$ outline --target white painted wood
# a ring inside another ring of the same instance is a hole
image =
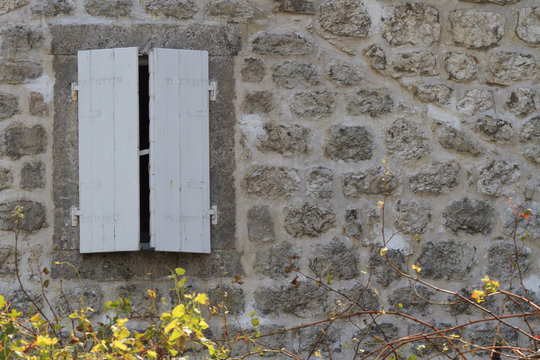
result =
[[[80,220],[80,253],[124,251],[139,250],[139,168],[138,145],[138,59],[137,48],[110,49],[78,51],[78,83],[79,129],[79,198]]]
[[[208,56],[206,51],[164,49],[154,49],[149,56],[150,64],[150,99],[151,129],[150,133],[151,219],[151,243],[157,251],[174,251],[204,253],[210,253],[209,151]]]

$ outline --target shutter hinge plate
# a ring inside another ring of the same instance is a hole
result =
[[[217,97],[217,81],[210,81],[209,86],[210,97],[210,101],[216,101]]]
[[[73,206],[71,209],[70,213],[71,219],[71,226],[75,227],[79,225],[79,218],[81,214],[81,212],[77,207]]]
[[[211,223],[213,225],[217,225],[218,223],[218,209],[217,205],[213,205],[210,211],[209,211]]]
[[[78,100],[78,89],[79,91],[78,83],[74,82],[72,82],[71,85],[71,102],[74,102]]]

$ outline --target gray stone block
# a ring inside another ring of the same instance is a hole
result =
[[[21,231],[29,233],[33,233],[48,226],[46,210],[45,206],[41,203],[28,200],[11,200],[0,203],[0,230],[14,231],[16,227],[12,213],[17,206],[22,206],[23,210],[24,218],[20,219],[19,226]]]
[[[365,126],[355,126],[333,125],[328,138],[324,147],[325,156],[333,160],[353,161],[356,162],[371,159],[374,147],[372,134],[366,130]]]
[[[0,93],[0,120],[7,119],[13,116],[19,112],[19,106],[17,97],[13,95],[5,93]]]
[[[531,209],[531,213],[528,220],[521,216],[519,216],[519,221],[516,235],[518,239],[528,232],[531,240],[540,240],[540,203],[536,202],[520,204],[515,204],[515,211],[517,211],[517,207],[520,206],[520,214],[527,209]],[[503,214],[502,219],[503,231],[506,235],[513,236],[514,230],[516,223],[516,219],[512,210],[513,209],[507,209]]]
[[[0,191],[3,190],[7,189],[11,187],[13,183],[13,177],[9,168],[0,167]]]
[[[381,308],[380,299],[377,295],[374,290],[368,287],[360,285],[357,285],[352,288],[339,291],[344,294],[346,297],[339,295],[335,295],[335,302],[339,301],[342,305],[335,308],[336,313],[342,312],[347,313],[351,313],[367,311],[377,311]]]
[[[387,176],[385,174],[385,170],[381,167],[377,168],[373,168],[358,172],[344,172],[342,186],[343,194],[347,197],[357,198],[363,194],[372,195],[384,195],[386,189],[389,194],[400,185],[400,182],[396,175],[391,174]],[[385,182],[381,179],[386,178],[387,185],[385,190]]]
[[[0,15],[2,15],[9,12],[21,7],[24,6],[30,2],[30,0],[6,0],[0,3]]]
[[[37,15],[42,15],[48,17],[53,17],[63,15],[68,15],[72,13],[75,8],[75,6],[72,0],[43,0],[31,8],[32,14]]]
[[[0,38],[2,54],[0,56],[1,58],[14,60],[17,59],[24,60],[27,58],[30,51],[37,50],[44,44],[44,36],[39,28],[29,27],[19,25],[0,29]]]
[[[309,259],[309,267],[316,277],[324,280],[329,275],[332,279],[345,280],[351,280],[359,275],[358,265],[359,261],[355,253],[355,249],[350,246],[340,239],[336,237],[328,243],[320,244],[314,247],[313,252],[314,256]]]
[[[273,98],[273,94],[269,91],[264,90],[262,91],[248,92],[245,97],[242,106],[242,111],[247,114],[266,114],[271,112],[275,108],[275,104]]]
[[[413,52],[399,53],[392,61],[390,67],[392,75],[397,78],[404,76],[428,76],[437,75],[438,71],[436,67],[437,61],[432,52],[428,51],[417,51]]]
[[[520,130],[520,138],[521,142],[538,142],[540,139],[540,116],[535,116],[525,122],[522,126]]]
[[[475,126],[475,130],[480,133],[489,140],[493,141],[508,142],[511,138],[513,134],[512,125],[510,122],[499,118],[495,118],[491,116],[487,115],[477,119]]]
[[[14,246],[0,246],[0,275],[4,278],[2,279],[7,279],[8,277],[15,276],[16,269],[15,268],[15,255]],[[21,255],[19,252],[19,257],[18,261],[21,261]],[[6,295],[8,294],[3,294]],[[5,299],[8,300],[10,299]]]
[[[369,35],[371,24],[371,18],[364,8],[362,2],[358,0],[329,0],[319,5],[319,23],[322,28],[332,34],[340,36],[363,38]]]
[[[261,287],[256,290],[254,294],[255,308],[263,315],[283,316],[283,314],[295,315],[300,317],[305,316],[318,316],[325,313],[325,309],[327,294],[325,290],[310,282],[300,282],[299,286],[288,285],[284,285],[277,287]]]
[[[536,110],[537,106],[538,92],[533,89],[527,88],[518,88],[511,91],[507,102],[505,103],[505,107],[514,114],[518,116],[527,116],[531,114]]]
[[[518,10],[517,13],[518,17],[515,31],[518,37],[522,40],[528,43],[533,44],[540,44],[540,7],[525,7]]]
[[[490,3],[500,5],[506,5],[520,2],[522,0],[461,0],[459,1],[474,3],[479,3],[488,4]]]
[[[328,117],[334,112],[336,105],[336,94],[332,91],[328,89],[321,90],[318,90],[295,93],[291,102],[290,103],[290,107],[293,113],[299,116],[314,119],[318,119]]]
[[[35,79],[41,76],[43,72],[43,69],[41,65],[37,63],[29,61],[6,61],[0,60],[0,84],[8,84],[15,85],[24,83]]]
[[[499,281],[503,281],[508,280],[512,277],[517,277],[518,273],[517,270],[513,271],[512,270],[516,263],[516,250],[514,247],[513,243],[502,241],[497,241],[489,247],[487,255],[487,275],[492,279]],[[522,250],[519,246],[518,249],[519,257],[517,257],[522,275],[526,275],[531,266],[531,250],[525,246]]]
[[[239,315],[243,313],[245,305],[245,299],[244,292],[241,287],[221,286],[220,287],[211,289],[208,292],[210,303],[212,306],[224,305],[229,314],[234,315]]]
[[[427,226],[431,219],[431,211],[429,207],[423,204],[418,203],[416,200],[397,200],[394,205],[394,220],[396,228],[404,234],[420,234],[425,232]]]
[[[9,300],[11,301],[12,307],[13,309],[28,315],[34,315],[37,311],[36,306],[42,309],[44,302],[43,297],[40,293],[33,291],[26,290],[26,295],[23,290],[18,289],[13,292]]]
[[[444,162],[434,161],[429,164],[428,168],[424,171],[419,172],[411,176],[409,180],[409,188],[414,192],[437,194],[450,191],[453,188],[458,185],[459,173],[460,172],[458,163],[454,161]]]
[[[356,240],[360,240],[362,238],[363,230],[363,226],[360,214],[361,209],[347,209],[345,213],[345,235]]]
[[[260,18],[264,15],[262,10],[256,5],[256,2],[247,0],[210,0],[205,7],[206,16],[214,16],[232,23],[247,23],[252,21],[255,19]]]
[[[381,35],[389,43],[395,46],[408,44],[415,45],[424,45],[428,46],[439,40],[440,32],[439,14],[438,10],[434,7],[423,4],[410,2],[407,2],[393,7],[389,9],[390,15],[382,18]]]
[[[477,75],[478,69],[478,65],[477,67],[478,60],[472,56],[464,53],[460,53],[450,52],[445,58],[445,66],[451,80],[458,81],[467,81],[475,79]]]
[[[312,15],[315,11],[314,6],[314,0],[274,0],[274,11],[279,12],[302,14]]]
[[[494,104],[493,95],[491,91],[483,89],[477,88],[473,88],[466,91],[464,95],[457,104],[456,108],[460,111],[467,115],[474,115],[480,112],[486,111],[494,108]]]
[[[442,212],[444,225],[454,232],[464,231],[465,233],[472,234],[478,233],[489,234],[493,228],[494,222],[495,211],[489,202],[485,202],[480,200],[477,200],[466,198],[452,201],[449,205],[448,204]]]
[[[320,77],[316,65],[309,63],[305,63],[292,60],[294,61],[286,61],[271,68],[273,72],[272,77],[273,81],[279,86],[290,89],[300,86],[307,87],[319,84],[320,82]]]
[[[292,245],[290,242],[285,241],[272,246],[269,250],[257,251],[254,258],[253,269],[259,274],[275,279],[283,279],[289,276],[289,274],[293,270],[292,267],[296,266],[296,259],[301,253],[301,247]]]
[[[243,63],[244,65],[241,71],[242,81],[247,82],[258,82],[262,81],[266,74],[266,70],[263,59],[253,58],[245,58]]]
[[[386,55],[384,51],[379,45],[373,44],[364,50],[364,55],[365,55],[370,66],[376,70],[381,71],[386,70],[387,66],[387,59]]]
[[[487,162],[484,166],[475,171],[475,169],[469,171],[469,183],[475,182],[478,191],[484,194],[498,196],[504,195],[508,196],[513,194],[517,183],[522,177],[519,167],[517,163],[509,163],[503,160],[492,160]]]
[[[40,117],[46,116],[49,114],[48,107],[44,100],[43,94],[36,92],[31,92],[29,99],[29,111],[31,115],[36,116],[42,116]]]
[[[317,47],[312,38],[302,34],[296,33],[282,33],[262,31],[252,36],[249,41],[251,50],[256,53],[263,54],[288,55],[308,55],[312,54],[316,51]]]
[[[429,84],[424,82],[416,84],[410,86],[409,89],[416,98],[421,101],[427,103],[436,103],[442,105],[447,105],[450,101],[453,92],[452,88],[445,84]]]
[[[257,205],[259,206],[254,206],[248,210],[247,217],[247,221],[248,235],[250,240],[256,242],[263,242],[270,241],[274,240],[275,236],[274,221],[271,212],[270,206],[266,205]]]
[[[348,86],[359,85],[363,79],[363,77],[359,70],[353,65],[340,60],[336,60],[328,66],[326,71],[329,78],[338,86]]]
[[[406,264],[405,257],[402,251],[398,249],[388,249],[386,254],[394,267],[391,266],[388,262],[385,256],[381,256],[380,253],[382,246],[379,245],[374,247],[370,255],[369,261],[372,275],[377,283],[385,288],[393,282],[402,278],[394,268],[395,267],[402,272],[406,272]]]
[[[468,251],[463,244],[453,240],[448,240],[434,243],[430,241],[423,245],[421,253],[417,260],[417,262],[421,268],[420,276],[423,278],[434,279],[440,279],[466,281],[470,277],[470,272],[474,259],[474,252]]]
[[[291,205],[285,208],[284,229],[292,236],[298,238],[305,236],[312,237],[317,237],[324,233],[334,226],[336,218],[333,210],[322,207],[307,202],[300,205]]]
[[[157,16],[162,16],[171,18],[184,20],[193,18],[199,9],[195,0],[190,0],[144,0],[143,6],[146,11],[151,14]]]
[[[258,142],[257,147],[261,152],[276,152],[285,156],[296,156],[310,153],[310,145],[311,132],[308,128],[297,125],[292,125],[269,123],[263,124],[263,132],[257,135]]]
[[[373,351],[381,346],[385,342],[389,342],[398,339],[399,335],[399,328],[395,325],[391,323],[387,322],[379,322],[378,320],[376,324],[372,324],[361,329],[353,333],[352,339],[353,338],[359,339],[360,343],[359,348],[364,349],[364,354],[368,354],[369,352]]]
[[[394,108],[394,101],[388,89],[376,89],[372,90],[361,90],[355,93],[353,93],[347,96],[346,105],[346,112],[352,115],[359,115],[368,114],[373,117],[375,117],[392,112]]]
[[[55,300],[56,306],[55,311],[63,318],[67,318],[70,314],[70,308],[72,313],[76,311],[79,313],[81,309],[86,309],[89,307],[95,311],[88,311],[86,314],[90,319],[102,314],[104,309],[104,297],[103,290],[98,286],[84,285],[82,289],[80,287],[69,289],[64,289],[63,291],[64,297],[59,293]]]
[[[307,193],[310,196],[316,197],[324,199],[328,199],[332,197],[334,192],[334,176],[333,171],[329,168],[322,166],[316,166],[308,170],[306,187]]]
[[[272,199],[279,198],[288,198],[297,190],[300,180],[298,176],[298,171],[295,169],[283,167],[263,166],[255,166],[250,169],[244,177],[242,184],[243,189],[246,193],[264,198]]]
[[[534,55],[530,54],[506,51],[496,51],[490,53],[488,57],[488,68],[495,80],[495,81],[505,83],[515,81],[529,80],[533,81],[537,78],[539,73],[538,62],[539,61]]]
[[[532,145],[528,145],[525,149],[523,153],[524,156],[534,163],[539,164],[540,164],[540,146]]]
[[[45,167],[43,163],[38,160],[34,160],[25,163],[21,170],[21,188],[28,189],[43,188],[46,182],[45,173]]]
[[[0,135],[0,155],[8,156],[12,159],[18,159],[23,156],[28,155],[34,155],[42,153],[46,150],[47,142],[47,136],[44,128],[40,125],[36,125],[30,128],[20,124],[15,124],[5,130]]]
[[[412,314],[419,313],[423,315],[429,314],[431,305],[429,301],[436,294],[433,290],[421,285],[416,285],[415,287],[409,286],[400,287],[392,292],[389,297],[389,302],[392,308],[408,314]],[[398,306],[399,303],[403,306]]]
[[[89,14],[93,16],[113,18],[130,16],[133,10],[133,0],[86,0],[84,4],[85,11]]]
[[[293,344],[293,348],[297,353],[308,352],[314,348],[321,349],[321,354],[328,354],[328,350],[335,357],[337,353],[341,353],[342,349],[341,335],[339,330],[334,327],[327,328],[326,324],[318,326],[312,326],[294,330],[292,335],[294,340]]]
[[[469,154],[477,157],[481,152],[480,145],[471,137],[461,130],[455,128],[449,124],[447,124],[436,120],[432,126],[432,129],[436,136],[441,146],[445,149]]]
[[[388,151],[403,161],[410,161],[419,160],[427,154],[430,148],[429,140],[421,129],[423,127],[419,124],[402,118],[393,122],[391,126],[386,130],[385,144]]]
[[[469,48],[480,49],[490,47],[498,43],[504,34],[505,19],[503,15],[498,13],[477,11],[478,10],[455,10],[450,12],[449,19],[453,41],[457,44]]]

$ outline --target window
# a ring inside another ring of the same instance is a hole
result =
[[[138,57],[137,48],[106,49],[78,51],[79,184],[79,209],[73,213],[79,217],[81,253],[124,251],[134,251],[144,248],[164,251],[210,253],[210,218],[217,210],[210,210],[209,191],[209,108],[208,55],[206,51],[166,49],[153,49],[146,59]]]

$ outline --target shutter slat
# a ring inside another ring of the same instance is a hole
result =
[[[175,251],[205,253],[210,253],[209,182],[208,95],[208,54],[204,51],[161,49],[154,49],[151,54],[152,69],[151,74],[152,89],[151,100],[151,174],[153,178],[151,190],[152,195],[151,214],[153,244],[158,251]]]
[[[137,250],[139,246],[139,201],[138,174],[139,170],[138,155],[138,67],[137,48],[124,48],[83,51],[79,51],[79,173],[80,249],[81,253]]]

